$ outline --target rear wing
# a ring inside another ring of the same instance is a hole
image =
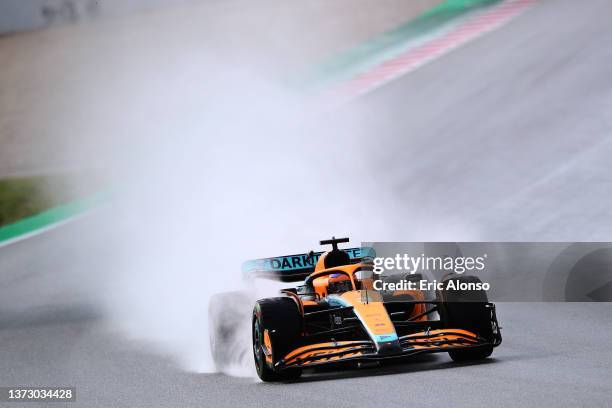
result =
[[[275,280],[285,282],[296,282],[305,280],[310,274],[314,272],[315,266],[319,258],[324,252],[310,252],[312,253],[291,255],[269,258],[265,258],[247,261],[242,264],[242,270],[243,278],[249,280],[257,278],[261,278]],[[364,260],[372,259],[376,256],[374,249],[370,247],[361,247],[357,248],[341,249],[350,255],[351,263],[358,263]]]

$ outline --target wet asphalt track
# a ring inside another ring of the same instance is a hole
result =
[[[612,89],[612,24],[612,4],[607,0],[571,1],[545,1],[508,25],[383,88],[354,104],[365,113],[364,130],[374,136],[372,165],[406,201],[412,220],[398,226],[406,239],[424,240],[419,222],[434,214],[454,231],[492,240],[611,240],[611,225]],[[0,385],[67,384],[77,386],[78,406],[108,407],[113,406],[251,407],[270,406],[449,406],[608,406],[612,393],[611,370],[612,304],[556,303],[498,305],[505,341],[487,364],[457,366],[445,355],[422,358],[410,364],[355,371],[307,374],[300,383],[281,385],[262,384],[252,380],[179,371],[170,359],[142,351],[141,345],[122,340],[104,328],[95,311],[83,306],[90,294],[75,296],[65,284],[75,272],[63,263],[73,255],[70,246],[56,232],[0,249],[1,294]],[[32,304],[40,307],[11,312],[11,306]],[[53,247],[53,259],[37,258]]]
[[[606,20],[612,13],[612,3],[602,0],[591,0],[579,3],[566,0],[545,0],[500,30],[481,38],[402,79],[389,84],[355,104],[364,111],[364,132],[371,137],[365,142],[372,153],[372,170],[400,196],[409,215],[403,224],[398,216],[398,237],[420,241],[432,233],[428,225],[446,222],[445,235],[449,231],[466,239],[500,241],[609,241],[612,224],[610,161],[612,150],[612,62],[612,29]]]
[[[612,361],[609,339],[612,334],[612,304],[580,303],[505,303],[498,306],[498,313],[503,325],[504,342],[486,363],[461,365],[452,362],[446,354],[421,357],[406,363],[368,369],[306,373],[299,382],[288,384],[264,384],[251,379],[230,377],[220,374],[197,374],[180,371],[171,360],[142,351],[142,345],[126,342],[104,329],[95,316],[80,309],[57,310],[57,315],[47,311],[43,319],[37,321],[34,316],[22,323],[4,321],[0,335],[3,384],[69,384],[77,387],[78,406],[108,407],[113,406],[145,407],[154,406],[199,407],[326,406],[349,407],[360,406],[397,407],[437,404],[459,406],[583,406],[608,407],[612,384],[609,380]]]

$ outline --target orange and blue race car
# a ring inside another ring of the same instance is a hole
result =
[[[285,282],[303,282],[297,287],[281,290],[281,296],[256,300],[251,317],[252,352],[258,376],[264,381],[284,381],[298,378],[304,368],[335,364],[351,364],[360,365],[388,360],[401,359],[424,353],[448,352],[453,361],[479,360],[489,357],[502,340],[494,305],[490,303],[484,290],[437,289],[434,299],[427,299],[426,292],[419,290],[374,290],[376,279],[391,281],[423,279],[420,274],[381,276],[373,273],[373,248],[338,249],[338,244],[349,242],[348,238],[320,241],[321,245],[331,245],[333,249],[324,252],[294,255],[248,261],[243,266],[243,272],[250,277],[269,278]],[[223,347],[218,340],[227,337],[230,327],[217,324],[211,330],[211,345],[215,359],[220,365]],[[454,274],[446,277],[444,281],[455,280],[457,284],[445,286],[460,287],[459,283],[480,283],[478,277]]]

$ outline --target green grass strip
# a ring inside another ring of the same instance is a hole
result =
[[[105,201],[108,196],[104,193],[100,193],[80,199],[61,205],[54,207],[0,228],[0,243],[10,240],[23,235],[31,233],[37,230],[42,229],[84,213],[95,208]]]

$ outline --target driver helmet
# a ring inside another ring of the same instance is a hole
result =
[[[329,275],[328,282],[328,294],[339,293],[343,293],[352,290],[352,286],[350,278],[346,274],[338,273],[334,273]]]

